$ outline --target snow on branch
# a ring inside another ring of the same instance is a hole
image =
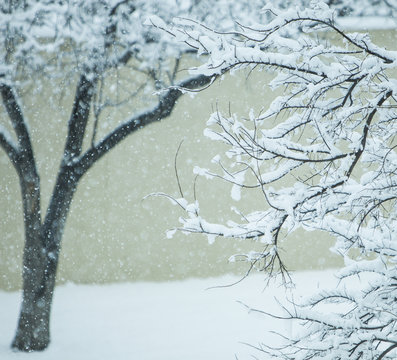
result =
[[[251,115],[246,119],[214,113],[208,122],[209,127],[205,134],[213,140],[226,143],[229,147],[226,155],[240,165],[240,173],[247,172],[254,173],[257,183],[253,187],[261,188],[270,208],[276,211],[268,217],[287,215],[292,224],[318,228],[325,217],[335,214],[337,218],[342,214],[351,213],[352,201],[357,202],[357,191],[361,191],[358,177],[362,167],[374,167],[375,159],[383,159],[367,186],[381,186],[380,183],[390,183],[389,176],[391,169],[385,170],[396,151],[389,146],[395,132],[395,103],[396,83],[385,74],[396,65],[396,53],[382,49],[372,44],[368,35],[346,33],[334,24],[334,13],[318,1],[313,9],[280,11],[273,9],[274,19],[265,25],[245,27],[240,33],[215,31],[194,21],[179,20],[168,31],[208,55],[205,64],[192,70],[196,74],[212,75],[231,71],[237,68],[252,67],[278,72],[270,85],[275,88],[284,87],[284,94],[274,99],[269,107],[258,118]],[[366,208],[372,210],[354,215],[354,220],[364,229],[362,216],[368,217],[384,203],[377,197],[366,201]],[[299,173],[299,182],[275,192],[269,186],[292,173]],[[331,44],[326,37],[316,37],[312,35],[319,25],[322,31],[326,28],[340,39]],[[227,170],[223,167],[223,175],[218,175],[226,180],[235,183]],[[269,123],[280,116],[284,119],[269,127]],[[239,186],[245,186],[244,176],[240,176]],[[386,202],[392,202],[395,198],[388,196]],[[299,37],[290,35],[299,30]]]
[[[274,72],[274,78],[268,86],[280,90],[269,106],[256,116],[253,109],[245,118],[216,111],[208,121],[205,135],[212,140],[224,143],[228,149],[223,156],[217,155],[214,161],[220,168],[219,173],[197,168],[195,173],[212,178],[217,177],[233,184],[232,197],[237,201],[242,194],[236,192],[236,187],[259,192],[264,201],[263,210],[241,216],[241,223],[214,224],[200,216],[198,201],[182,207],[186,215],[180,219],[179,231],[204,233],[213,241],[213,236],[252,238],[266,245],[262,254],[246,257],[251,263],[261,259],[267,264],[278,262],[279,271],[285,270],[279,248],[279,238],[300,229],[322,231],[334,236],[336,243],[332,250],[345,258],[346,267],[340,272],[341,288],[320,293],[287,311],[287,319],[305,321],[308,330],[294,338],[284,336],[285,345],[278,349],[263,345],[260,350],[275,358],[294,359],[326,358],[331,359],[395,359],[397,344],[396,318],[397,280],[397,246],[396,240],[397,218],[397,121],[397,80],[392,77],[397,68],[397,52],[387,50],[373,43],[368,34],[346,32],[337,25],[336,12],[320,1],[312,1],[312,8],[302,9],[295,7],[283,10],[269,6],[265,8],[273,19],[263,24],[240,25],[239,31],[222,31],[194,20],[176,19],[173,26],[167,26],[167,32],[202,55],[203,64],[191,70],[192,74],[219,75],[247,68],[253,80],[256,70]],[[366,287],[355,293],[344,287],[345,280],[366,272],[372,276]],[[321,313],[321,304],[338,304],[338,311],[333,314]],[[278,267],[262,267],[272,272]]]

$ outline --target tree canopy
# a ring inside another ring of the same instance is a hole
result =
[[[192,74],[221,75],[247,68],[253,78],[255,71],[270,71],[275,73],[273,82],[263,85],[282,90],[270,105],[241,117],[216,111],[208,121],[207,136],[226,145],[226,154],[216,154],[212,161],[219,165],[219,172],[195,168],[197,174],[221,179],[233,184],[232,198],[237,201],[241,198],[240,190],[257,191],[263,200],[263,209],[247,213],[237,210],[241,221],[213,222],[200,215],[199,199],[169,198],[186,212],[176,229],[184,232],[206,234],[211,242],[217,236],[255,240],[263,245],[263,251],[241,255],[255,267],[272,275],[287,274],[280,248],[280,240],[299,229],[324,231],[336,238],[333,250],[344,258],[345,266],[338,274],[343,284],[346,279],[368,273],[372,275],[371,280],[363,285],[361,291],[354,292],[343,286],[316,294],[302,303],[293,302],[291,308],[284,308],[284,319],[305,321],[306,329],[293,337],[286,335],[284,347],[276,348],[266,343],[260,350],[276,358],[295,359],[325,358],[330,359],[383,359],[396,357],[396,283],[397,169],[396,134],[397,84],[396,79],[397,53],[374,44],[367,33],[347,32],[338,25],[337,12],[323,2],[315,1],[310,8],[297,7],[281,10],[273,5],[266,8],[272,21],[243,27],[238,31],[223,32],[191,20],[179,20],[167,28],[179,41],[186,43],[203,55],[203,64],[190,70]],[[338,305],[333,313],[321,313],[321,306],[324,302]]]

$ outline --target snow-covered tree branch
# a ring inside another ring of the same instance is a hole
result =
[[[396,260],[397,182],[396,122],[397,116],[397,84],[396,79],[397,53],[375,45],[368,34],[347,32],[337,24],[337,13],[322,2],[313,0],[311,8],[291,8],[284,11],[270,5],[267,9],[271,22],[242,26],[239,31],[225,32],[193,20],[177,19],[167,31],[202,54],[204,64],[191,70],[191,74],[220,75],[248,68],[253,78],[257,71],[271,71],[275,75],[269,87],[282,93],[258,113],[253,110],[244,118],[216,111],[208,121],[207,137],[227,144],[227,152],[212,159],[219,165],[220,173],[196,167],[196,174],[220,178],[233,184],[232,198],[240,200],[240,189],[259,190],[264,202],[263,210],[241,215],[241,222],[213,223],[202,217],[198,200],[171,199],[186,211],[178,230],[206,234],[212,242],[216,236],[255,239],[264,245],[264,252],[247,254],[246,258],[261,269],[274,273],[285,271],[278,239],[299,229],[324,231],[334,236],[336,241],[333,250],[345,258],[346,267],[339,274],[342,280],[367,272],[373,276],[367,286],[357,293],[351,293],[347,287],[321,293],[288,311],[286,318],[304,320],[308,331],[290,339],[279,349],[263,346],[261,350],[277,358],[296,359],[328,358],[333,359],[395,359],[397,344],[396,320],[397,276]],[[315,309],[323,303],[337,303],[339,311],[325,315]]]

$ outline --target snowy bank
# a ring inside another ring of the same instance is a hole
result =
[[[34,360],[103,360],[114,359],[171,360],[236,359],[250,359],[252,354],[260,355],[251,347],[243,343],[255,345],[274,336],[267,332],[272,330],[291,331],[287,323],[270,319],[256,312],[249,312],[243,303],[255,308],[281,313],[274,297],[285,300],[286,290],[275,283],[265,287],[265,277],[256,273],[235,286],[209,289],[209,287],[229,284],[239,279],[231,276],[206,279],[195,279],[163,283],[134,283],[114,284],[105,286],[68,284],[57,288],[54,303],[52,322],[52,342],[49,349],[42,353],[23,354],[12,352],[9,348],[16,324],[20,298],[18,293],[0,292],[0,359],[5,360],[25,359]],[[293,274],[297,285],[296,293],[307,295],[319,287],[336,286],[336,281],[331,270],[317,272],[304,272]]]

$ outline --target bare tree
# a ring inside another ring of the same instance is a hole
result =
[[[12,348],[24,351],[44,350],[50,342],[49,322],[62,236],[73,197],[80,180],[96,162],[128,136],[146,125],[168,117],[182,93],[180,88],[195,89],[208,85],[215,76],[196,75],[183,78],[179,74],[182,55],[196,52],[187,46],[170,42],[168,37],[144,23],[148,16],[154,14],[170,19],[174,16],[189,16],[212,23],[233,24],[234,14],[245,14],[254,20],[258,2],[253,1],[230,5],[225,1],[155,1],[132,0],[72,1],[37,0],[14,1],[9,0],[0,6],[1,59],[0,70],[0,90],[6,116],[0,120],[5,124],[0,126],[0,146],[8,156],[18,175],[22,196],[25,232],[25,245],[23,259],[23,298],[18,326]],[[41,214],[41,185],[27,117],[23,111],[22,90],[28,87],[38,87],[42,78],[55,80],[61,78],[76,79],[73,104],[70,113],[65,144],[57,175],[56,182],[45,214]],[[111,96],[111,92],[104,90],[111,85],[112,73],[124,69],[145,80],[130,84],[131,88],[122,99]],[[103,135],[98,131],[104,110],[116,107],[121,104],[131,107],[130,116],[122,120],[114,129]],[[146,103],[149,108],[143,109],[130,100],[144,95],[149,99]],[[91,134],[90,144],[86,147],[82,141],[87,134]],[[162,24],[158,16],[152,16],[149,23]]]
[[[204,55],[204,64],[191,70],[191,74],[218,75],[248,67],[253,78],[257,69],[276,73],[270,87],[283,89],[282,94],[257,113],[253,110],[244,118],[215,111],[208,122],[207,136],[228,146],[225,156],[217,155],[214,159],[220,167],[220,172],[196,168],[196,173],[219,178],[233,184],[232,196],[238,200],[240,190],[257,191],[263,199],[263,209],[245,215],[240,210],[240,222],[213,223],[201,216],[198,199],[169,198],[186,212],[177,230],[205,234],[212,240],[217,236],[232,238],[253,239],[263,244],[263,251],[243,255],[252,265],[271,274],[287,274],[279,244],[281,238],[299,229],[323,231],[335,237],[334,251],[344,257],[346,266],[338,273],[342,283],[352,277],[369,272],[372,279],[357,292],[343,286],[316,294],[306,302],[285,309],[287,319],[304,321],[306,328],[293,338],[286,336],[283,346],[276,348],[267,343],[258,349],[273,357],[287,359],[391,359],[396,357],[397,341],[397,252],[396,237],[397,215],[397,144],[397,83],[394,77],[397,65],[397,54],[375,45],[368,34],[347,32],[337,25],[336,13],[323,2],[315,1],[312,8],[280,10],[275,7],[267,8],[273,18],[269,23],[242,27],[238,32],[221,32],[194,21],[179,21],[166,30]],[[321,313],[323,303],[337,303],[337,310],[332,313]]]

